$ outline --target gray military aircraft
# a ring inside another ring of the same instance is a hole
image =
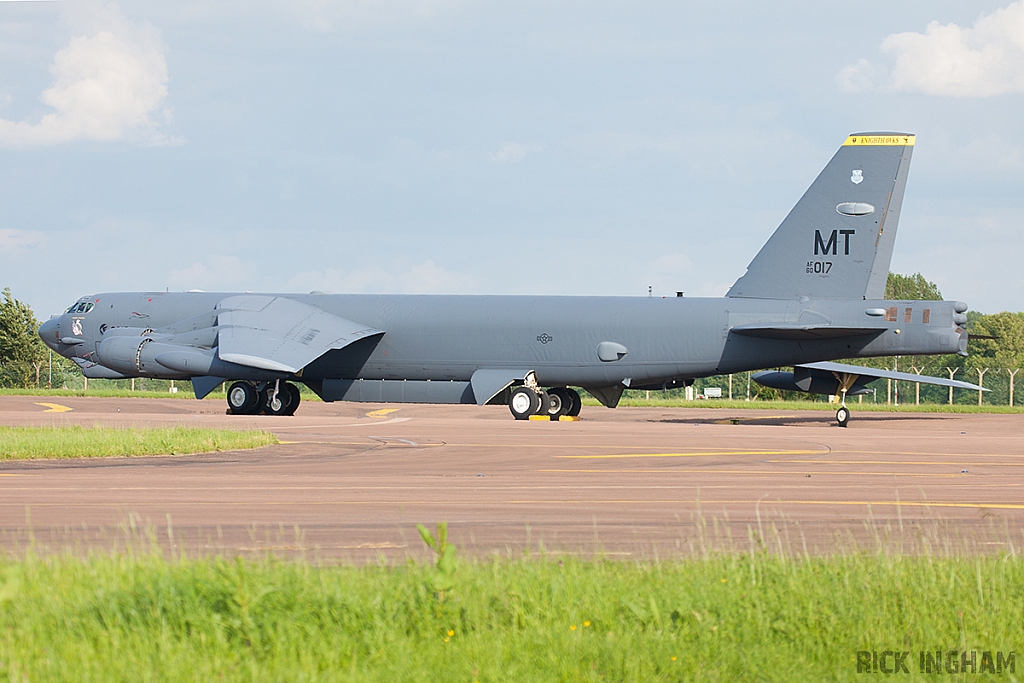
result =
[[[106,293],[87,296],[41,326],[39,334],[51,349],[76,361],[88,378],[144,377],[191,380],[197,399],[230,380],[227,400],[231,413],[291,415],[300,403],[296,382],[304,383],[325,401],[506,404],[516,418],[578,416],[581,396],[571,387],[582,387],[607,407],[615,408],[625,388],[656,389],[686,386],[699,377],[786,366],[794,372],[768,371],[753,376],[765,386],[841,397],[837,420],[844,427],[850,419],[845,397],[865,392],[868,381],[887,378],[979,390],[975,384],[830,362],[842,358],[967,352],[966,303],[947,301],[887,301],[883,298],[915,136],[902,133],[851,134],[724,298],[374,295],[211,293]]]

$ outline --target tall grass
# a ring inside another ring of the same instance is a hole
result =
[[[133,428],[85,427],[76,425],[33,427],[0,427],[0,460],[154,455],[161,454],[173,455],[255,448],[276,443],[277,439],[271,433],[257,430],[239,431],[186,427],[156,428],[151,427]]]
[[[436,568],[426,565],[319,566],[313,563],[215,558],[167,560],[157,553],[94,556],[84,560],[58,556],[0,563],[0,678],[13,680],[137,681],[141,680],[244,681],[737,681],[858,680],[854,658],[857,650],[912,650],[910,681],[916,678],[916,651],[942,649],[1020,651],[1024,606],[1024,563],[1016,555],[963,557],[863,555],[792,558],[764,553],[716,555],[676,562],[644,563],[543,559],[464,562],[456,570],[451,588],[440,595],[434,587]]]

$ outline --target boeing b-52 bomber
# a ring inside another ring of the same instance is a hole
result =
[[[754,374],[756,382],[782,389],[841,396],[837,422],[845,427],[849,419],[845,396],[868,392],[864,385],[879,377],[979,390],[970,383],[835,363],[834,359],[899,355],[967,353],[966,304],[952,301],[887,301],[883,298],[915,136],[901,133],[851,134],[724,298],[374,295],[211,293],[106,293],[87,296],[41,326],[39,334],[51,349],[76,361],[88,378],[144,377],[191,380],[197,399],[230,380],[227,399],[231,413],[291,415],[299,405],[298,381],[327,401],[470,404],[506,404],[515,417],[578,415],[581,396],[571,387],[582,387],[607,407],[615,408],[625,388],[656,389],[686,386],[699,377],[793,365],[793,372],[768,371]]]

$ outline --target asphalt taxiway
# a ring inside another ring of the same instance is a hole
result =
[[[641,557],[686,555],[710,547],[820,553],[851,547],[1004,549],[1024,543],[1024,415],[856,412],[848,429],[836,427],[832,412],[653,408],[585,408],[580,422],[516,422],[503,407],[303,403],[295,417],[245,417],[225,415],[224,404],[215,400],[0,397],[0,425],[68,424],[137,426],[185,425],[271,430],[282,443],[262,449],[198,455],[0,463],[0,548],[8,550],[119,547],[151,538],[191,554],[271,552],[353,560],[425,554],[415,526],[445,521],[463,554],[573,553]]]

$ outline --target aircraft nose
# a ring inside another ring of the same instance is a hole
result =
[[[45,344],[51,349],[56,350],[59,343],[59,317],[54,317],[41,324],[38,333]]]

